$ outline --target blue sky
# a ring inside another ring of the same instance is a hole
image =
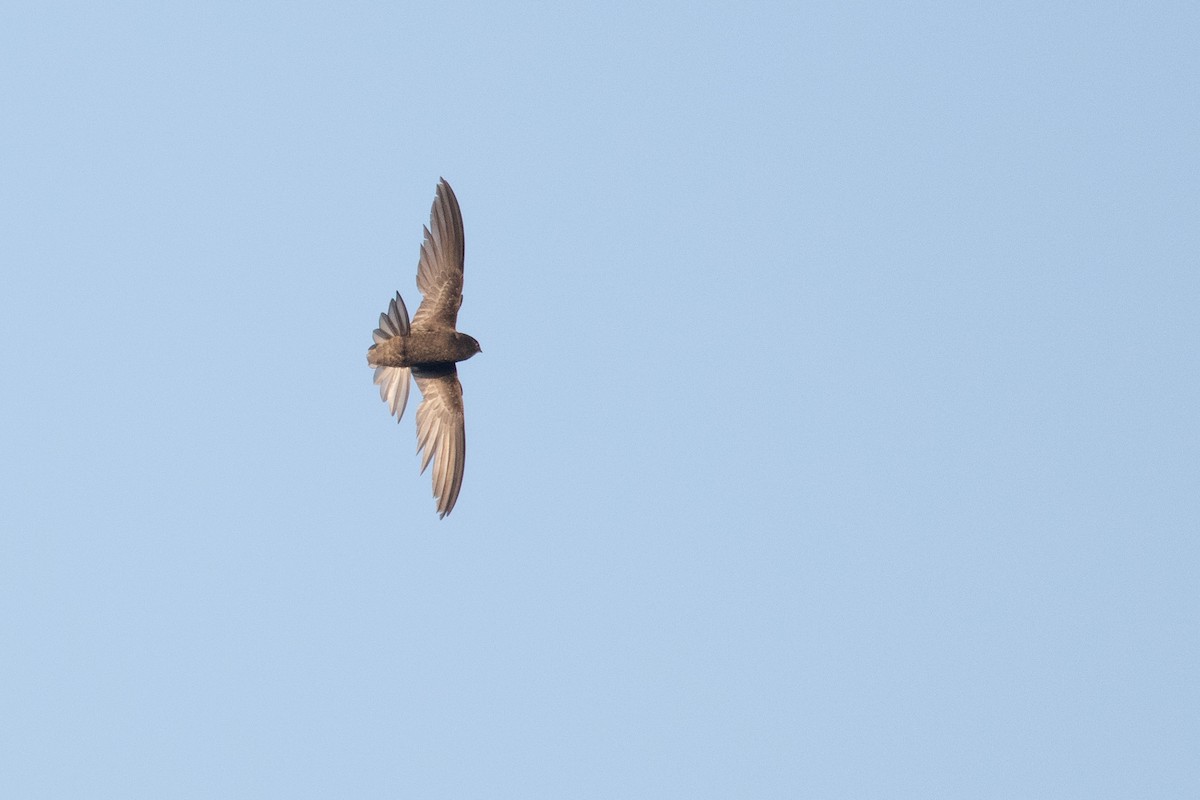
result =
[[[9,4],[0,14],[1,357],[7,377],[0,392],[0,638],[0,794],[6,797],[833,798],[1196,797],[1200,792],[1199,416],[1200,14],[1193,3],[390,4],[367,3]],[[418,245],[439,175],[455,186],[467,225],[467,275],[460,324],[484,349],[463,367],[468,448],[465,484],[454,514],[440,522],[416,456],[412,411],[398,427],[379,400],[364,358],[377,317],[397,288],[413,305]]]

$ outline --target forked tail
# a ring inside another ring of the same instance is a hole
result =
[[[409,394],[411,370],[406,367],[376,366],[374,374],[374,383],[380,386],[381,397],[388,406],[391,413],[400,421],[404,412]],[[408,335],[410,328],[410,322],[407,310],[398,291],[396,297],[390,301],[387,312],[380,315],[379,327],[373,332],[374,343],[368,350],[374,350],[376,346],[396,336]]]

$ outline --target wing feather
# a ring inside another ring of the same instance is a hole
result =
[[[433,492],[437,500],[437,511],[442,518],[453,509],[461,488],[465,465],[465,432],[462,391],[456,370],[452,367],[434,374],[418,373],[415,378],[424,399],[417,411],[418,449],[422,456],[422,473],[433,462],[432,479]]]
[[[425,228],[418,267],[417,284],[423,296],[422,302],[412,320],[413,327],[426,330],[451,330],[455,328],[458,310],[461,305],[465,251],[465,239],[461,210],[452,189],[442,178],[438,185],[430,216],[430,227]]]

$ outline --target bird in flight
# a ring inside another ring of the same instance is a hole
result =
[[[460,207],[450,185],[443,179],[439,180],[428,226],[424,229],[416,280],[423,299],[411,321],[399,291],[381,316],[366,358],[370,367],[375,367],[374,382],[380,386],[381,397],[400,422],[408,399],[410,376],[415,380],[423,398],[416,412],[418,453],[422,454],[421,473],[433,462],[432,482],[439,518],[444,518],[454,507],[461,489],[465,462],[465,433],[462,389],[455,364],[482,351],[474,337],[456,331],[456,317],[462,302],[464,263],[464,231]]]

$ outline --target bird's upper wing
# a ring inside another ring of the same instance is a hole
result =
[[[461,488],[465,463],[465,433],[462,389],[454,364],[433,370],[427,369],[414,370],[414,378],[424,398],[417,411],[418,452],[423,452],[421,468],[422,473],[432,460],[434,466],[432,474],[433,494],[438,499],[437,508],[440,517],[444,517],[453,509]]]
[[[462,214],[455,196],[447,181],[440,179],[431,211],[430,226],[425,228],[417,275],[417,285],[424,297],[412,320],[412,328],[427,330],[450,330],[455,328],[458,310],[461,305],[465,249]]]

